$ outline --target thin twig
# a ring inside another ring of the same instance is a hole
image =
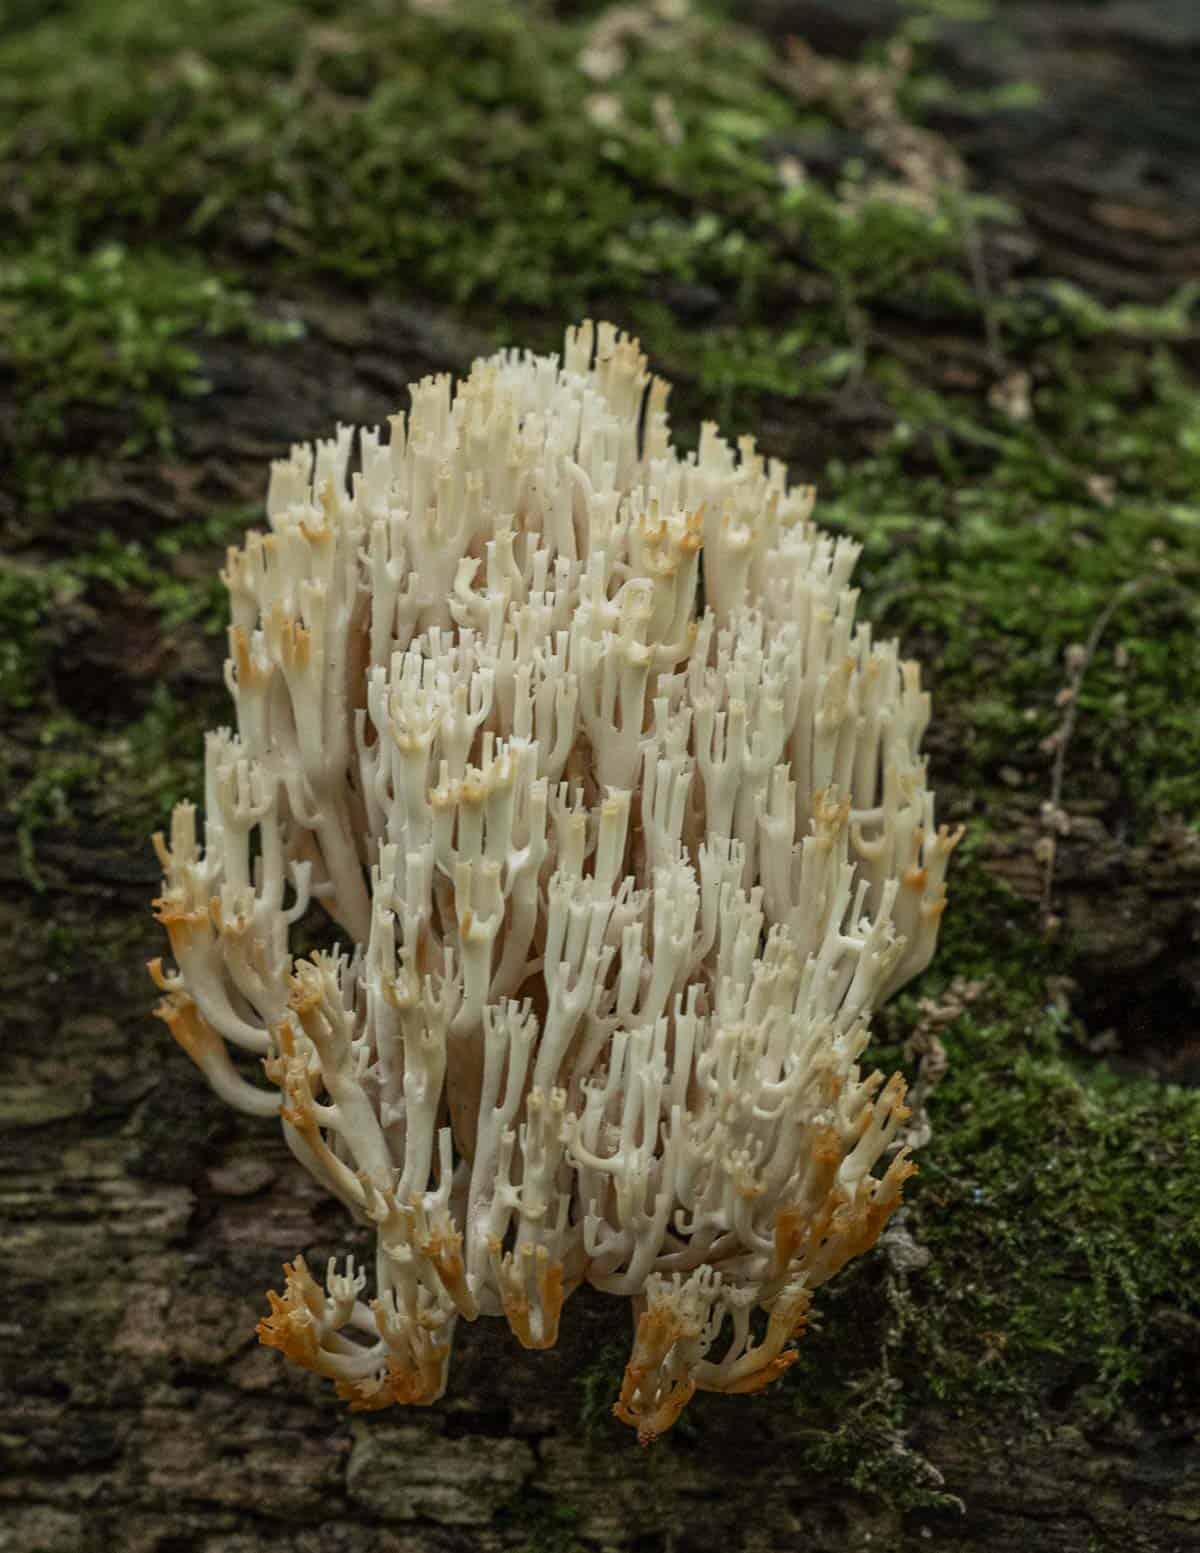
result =
[[[1082,649],[1070,663],[1065,697],[1067,708],[1062,722],[1054,737],[1055,742],[1049,799],[1043,811],[1050,824],[1058,829],[1067,753],[1077,722],[1080,693],[1084,679],[1095,657],[1104,634],[1116,612],[1123,604],[1155,585],[1164,585],[1183,593],[1175,578],[1159,573],[1148,573],[1127,582],[1117,589],[1096,618]],[[1052,834],[1043,852],[1043,881],[1041,899],[1041,917],[1044,928],[1053,921],[1051,909],[1057,846]]]
[[[989,360],[995,371],[999,373],[1007,372],[1007,360],[994,298],[988,277],[979,228],[966,200],[961,200],[959,212],[963,224],[964,244],[973,285],[983,318]]]

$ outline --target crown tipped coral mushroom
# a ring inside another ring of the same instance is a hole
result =
[[[153,962],[161,1018],[229,1104],[278,1116],[296,1157],[376,1235],[373,1299],[363,1269],[329,1267],[323,1289],[298,1256],[258,1333],[300,1365],[330,1377],[355,1409],[440,1397],[457,1319],[503,1314],[525,1348],[554,1344],[564,1300],[583,1281],[633,1301],[636,1340],[615,1412],[646,1440],[670,1426],[695,1389],[754,1392],[787,1369],[814,1289],[876,1239],[913,1168],[894,1141],[905,1114],[902,1082],[859,1072],[871,1010],[930,960],[955,836],[935,828],[919,745],[930,711],[915,668],[855,620],[854,543],[825,536],[809,521],[813,497],[743,437],[734,450],[707,424],[696,453],[681,456],[669,441],[665,383],[649,376],[635,340],[589,323],[568,332],[563,359],[507,352],[475,363],[465,383],[425,379],[389,432],[348,430],[273,465],[266,503],[271,530],[230,551],[224,577],[233,603],[227,678],[238,726],[208,736],[203,848],[188,804],[156,842],[166,876],[157,906],[178,970]],[[314,900],[355,947],[294,960],[288,934]],[[268,1088],[230,1058],[230,1047],[258,1057]]]

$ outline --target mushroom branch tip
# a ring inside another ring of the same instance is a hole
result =
[[[372,1269],[330,1263],[322,1283],[298,1255],[258,1329],[260,1340],[330,1380],[353,1409],[436,1401],[444,1392],[456,1322],[501,1315],[524,1348],[553,1346],[567,1297],[584,1282],[631,1301],[636,1335],[615,1411],[646,1442],[670,1427],[695,1391],[755,1392],[786,1371],[817,1287],[877,1239],[914,1168],[901,1145],[904,1084],[860,1068],[874,1008],[929,964],[945,902],[945,872],[959,834],[937,827],[920,747],[931,709],[916,666],[855,618],[854,542],[822,533],[812,520],[813,495],[745,436],[732,445],[706,423],[695,452],[680,453],[669,434],[667,383],[651,375],[638,343],[605,323],[568,329],[561,356],[507,350],[474,363],[464,381],[427,377],[385,432],[345,427],[271,465],[266,528],[229,550],[223,574],[232,609],[226,677],[236,724],[207,735],[203,806],[181,803],[154,844],[165,875],[155,906],[174,964],[152,961],[160,1019],[224,1100],[250,1114],[277,1114],[293,1154],[375,1237]],[[302,917],[344,947],[302,956],[293,946]]]

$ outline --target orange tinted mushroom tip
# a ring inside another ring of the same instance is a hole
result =
[[[170,993],[177,990],[181,987],[181,979],[176,975],[171,975],[164,970],[164,963],[161,957],[156,957],[146,962],[146,967],[151,979],[158,990],[165,993]]]
[[[213,1060],[224,1056],[225,1050],[222,1039],[201,1014],[194,1000],[185,991],[171,990],[152,1009],[153,1014],[166,1024],[172,1036],[196,1066],[204,1071]],[[158,966],[161,975],[161,962],[151,962]]]
[[[319,1331],[317,1320],[324,1307],[322,1292],[309,1272],[303,1257],[298,1256],[293,1263],[284,1263],[285,1289],[283,1295],[268,1289],[266,1296],[272,1312],[257,1323],[256,1334],[263,1345],[279,1350],[292,1362],[309,1371],[319,1368]]]
[[[767,1362],[761,1369],[722,1388],[726,1395],[751,1395],[759,1393],[781,1377],[801,1357],[797,1348],[788,1348]],[[799,1327],[802,1331],[803,1321]],[[798,1330],[794,1335],[800,1335]]]
[[[337,1381],[335,1388],[338,1398],[347,1403],[352,1413],[381,1411],[396,1405],[417,1406],[431,1406],[441,1395],[440,1377],[430,1373],[427,1369],[406,1368],[393,1358],[389,1358],[384,1374],[356,1381]]]
[[[636,1430],[638,1443],[644,1449],[674,1426],[696,1390],[696,1382],[690,1378],[674,1383],[663,1400],[647,1412],[635,1398],[644,1380],[644,1371],[631,1363],[627,1368],[621,1398],[613,1405],[612,1412],[617,1419]]]

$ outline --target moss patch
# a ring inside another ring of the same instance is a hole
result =
[[[1141,1387],[1152,1385],[1164,1410],[1182,1392],[1187,1376],[1169,1372],[1170,1314],[1190,1307],[1200,1266],[1200,1219],[1189,1183],[1200,1166],[1200,1103],[1194,1093],[1099,1071],[1083,1074],[1060,1054],[1054,1009],[1030,1004],[1016,1020],[1008,997],[961,1018],[950,1047],[950,1073],[936,1100],[937,1135],[927,1157],[918,1217],[933,1258],[928,1274],[931,1303],[941,1314],[927,1335],[929,1353],[941,1353],[934,1393],[962,1385],[982,1394],[1023,1389],[1039,1407],[1064,1408],[1076,1392],[1093,1417],[1109,1417]]]
[[[0,261],[0,321],[5,326],[6,354],[24,395],[20,431],[33,442],[45,442],[64,436],[64,417],[73,404],[119,406],[129,413],[128,434],[116,449],[117,456],[171,445],[167,397],[202,394],[209,389],[192,335],[238,332],[263,343],[289,337],[294,327],[260,320],[249,293],[232,287],[198,260],[175,257],[149,249],[133,251],[111,240],[86,253],[63,243],[36,240],[26,252],[9,251]]]
[[[176,224],[195,238],[288,261],[296,269],[369,277],[404,275],[463,300],[479,295],[572,313],[599,291],[635,291],[649,274],[740,281],[766,239],[779,187],[760,144],[796,118],[787,97],[767,83],[768,52],[750,35],[700,16],[597,32],[587,24],[557,22],[544,8],[466,3],[445,9],[242,3],[238,0],[163,9],[148,0],[117,0],[102,10],[73,5],[0,49],[11,156],[27,165],[19,229],[37,231],[58,218],[86,242],[114,228],[143,235]],[[725,211],[694,212],[700,193]]]
[[[1084,643],[1112,605],[1116,607],[1083,676],[1065,786],[1104,797],[1112,813],[1144,820],[1160,811],[1200,812],[1200,729],[1191,688],[1200,676],[1200,509],[1192,503],[1200,482],[1200,401],[1169,364],[1126,351],[1103,378],[1075,391],[1063,380],[1035,393],[1037,420],[1014,422],[1001,411],[977,414],[960,399],[915,387],[906,368],[883,365],[900,415],[876,456],[828,469],[824,519],[861,539],[864,610],[882,628],[900,628],[928,665],[940,706],[966,734],[955,763],[955,781],[983,797],[1003,766],[1047,771],[1064,714],[1068,650]]]
[[[148,859],[147,835],[162,825],[173,804],[201,790],[203,779],[203,731],[212,724],[213,708],[209,698],[192,705],[183,705],[163,686],[155,692],[145,713],[119,730],[102,734],[79,718],[60,713],[42,723],[37,743],[32,749],[10,740],[0,746],[0,767],[12,799],[9,813],[15,829],[21,870],[26,880],[40,892],[47,882],[39,849],[47,840],[75,849],[108,845]]]
[[[319,277],[454,300],[498,337],[552,343],[566,317],[603,308],[639,328],[662,363],[682,379],[678,416],[685,441],[702,413],[735,428],[762,425],[823,485],[822,518],[863,538],[865,606],[925,653],[944,709],[967,736],[953,763],[965,786],[984,797],[1001,763],[1046,780],[1066,649],[1082,640],[1125,582],[1156,578],[1121,607],[1083,684],[1070,770],[1098,783],[1115,814],[1143,829],[1160,809],[1200,809],[1200,734],[1180,710],[1198,676],[1194,575],[1200,459],[1200,405],[1178,351],[1196,334],[1194,288],[1157,307],[1106,302],[1051,278],[1016,279],[1013,212],[972,190],[952,150],[920,129],[920,117],[944,99],[933,63],[940,6],[914,6],[896,42],[849,66],[770,46],[714,8],[629,12],[598,5],[564,19],[548,7],[460,4],[380,10],[314,0],[162,7],[145,0],[117,0],[102,9],[69,3],[0,43],[0,188],[9,222],[0,262],[0,309],[10,320],[9,358],[27,399],[15,439],[27,506],[58,511],[78,489],[89,458],[160,450],[172,440],[172,402],[206,391],[202,336],[232,330],[264,343],[287,333],[251,295]],[[159,601],[167,619],[215,615],[213,594],[190,582]],[[63,437],[75,403],[114,411],[91,438]],[[26,685],[27,604],[3,672]],[[113,565],[119,533],[94,565]]]

